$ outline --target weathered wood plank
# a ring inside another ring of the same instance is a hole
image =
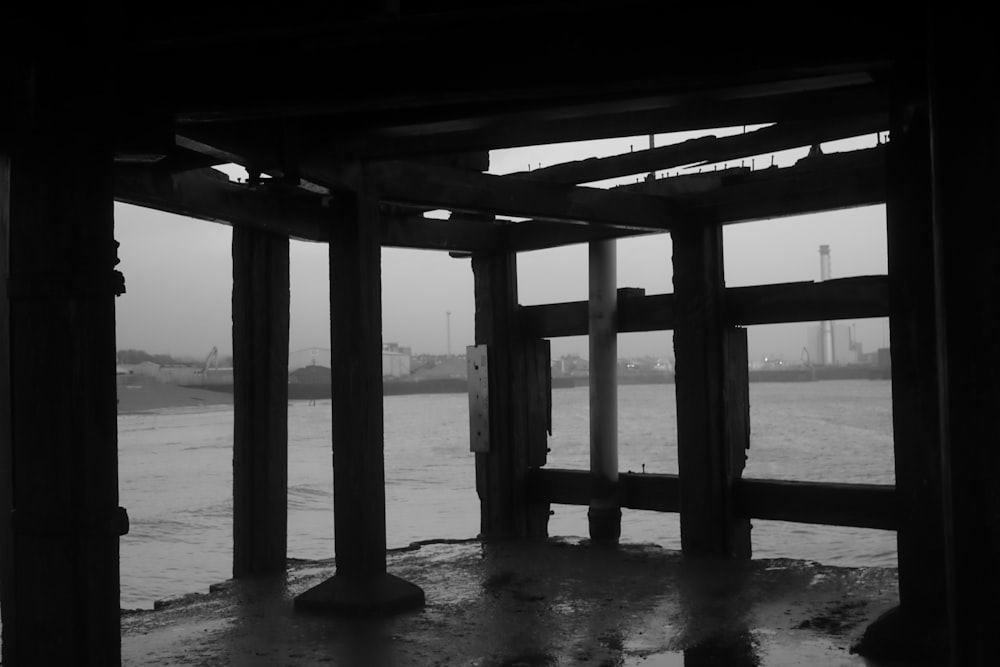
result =
[[[754,170],[738,168],[659,179],[650,184],[644,183],[621,186],[613,190],[649,193],[669,198],[697,213],[704,223],[730,224],[878,204],[885,201],[884,148],[878,148],[814,157],[790,167]],[[593,226],[572,225],[552,221],[532,220],[513,225],[504,230],[504,246],[511,250],[525,251],[649,233],[645,231]]]
[[[753,479],[743,478],[734,483],[734,511],[738,517],[817,524],[893,530],[897,528],[895,487],[891,485],[876,485]],[[670,512],[680,512],[680,487],[678,475],[622,472],[619,479],[622,508]],[[531,497],[551,503],[584,506],[589,503],[588,471],[543,468],[531,471],[529,489]]]
[[[682,549],[686,555],[696,557],[727,557],[739,554],[739,545],[734,542],[733,509],[730,496],[731,482],[727,463],[730,457],[726,431],[726,376],[727,370],[722,239],[721,226],[704,226],[672,232],[673,247],[675,386],[677,409],[678,464],[680,482]]]
[[[883,113],[865,116],[821,121],[796,121],[772,125],[752,132],[724,137],[708,136],[692,139],[679,143],[600,158],[594,158],[558,164],[508,175],[533,181],[568,184],[580,184],[668,169],[688,165],[717,163],[805,146],[810,146],[829,141],[873,133],[888,129],[888,120]]]
[[[289,237],[237,226],[233,231],[233,293],[232,297],[234,384],[233,522],[233,578],[285,572],[287,551],[288,387],[289,286]]]
[[[692,221],[679,205],[665,198],[629,193],[625,194],[601,189],[533,182],[456,169],[401,162],[380,162],[371,166],[372,184],[382,201],[405,205],[447,209],[457,211],[623,227],[645,230],[663,230]],[[351,169],[329,170],[325,176],[327,184],[348,184],[352,178]]]
[[[620,186],[614,189],[669,197],[681,204],[703,223],[728,224],[884,203],[885,199],[885,145],[848,152],[815,155],[800,159],[794,166],[783,168],[774,167],[752,171],[748,168],[696,174]]]
[[[802,282],[734,288],[728,288],[725,293],[726,322],[735,325],[750,325],[789,322],[808,322],[824,320],[884,317],[889,313],[888,280],[886,276],[860,276],[817,282]]]
[[[487,347],[489,369],[489,395],[490,451],[476,454],[476,477],[481,509],[481,534],[488,537],[543,536],[547,533],[548,506],[543,503],[531,502],[526,492],[528,471],[534,466],[544,464],[548,423],[548,369],[540,369],[540,362],[548,357],[547,343],[524,337],[516,315],[517,288],[516,261],[512,254],[472,256],[476,310],[475,325],[476,343]]]
[[[805,523],[891,530],[895,530],[898,526],[895,486],[879,485],[805,482],[750,479],[742,479],[735,484],[735,501],[740,515],[753,518]]]
[[[934,276],[934,236],[932,223],[930,135],[923,73],[926,66],[921,59],[902,66],[893,94],[891,142],[887,147],[887,195],[886,218],[890,336],[892,355],[892,404],[895,478],[898,506],[898,558],[900,603],[910,618],[942,612],[946,608],[945,549],[941,468],[940,409],[938,398],[939,367],[935,321]]]
[[[886,276],[862,276],[819,282],[787,283],[725,289],[725,323],[740,326],[789,322],[809,322],[824,319],[848,319],[886,316],[889,312],[888,280]],[[545,338],[586,335],[586,301],[546,304],[520,307],[519,311],[525,331],[531,335]],[[620,332],[634,332],[668,330],[675,326],[675,299],[673,294],[628,297],[620,302],[618,328]]]
[[[115,173],[115,198],[119,201],[195,218],[274,233],[284,233],[295,239],[328,243],[330,236],[329,227],[333,221],[345,219],[354,213],[346,195],[321,197],[290,189],[275,182],[256,189],[244,184],[230,182],[226,176],[214,170],[195,170],[172,174],[155,168],[118,166]],[[415,214],[397,212],[380,218],[382,246],[446,250],[484,251],[496,247],[499,230],[493,225],[429,219]]]

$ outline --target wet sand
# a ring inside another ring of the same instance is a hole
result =
[[[118,400],[118,415],[133,414],[180,408],[195,408],[207,406],[230,405],[234,402],[231,393],[217,392],[163,383],[149,377],[134,375],[117,376]]]
[[[665,667],[707,667],[719,665],[885,665],[850,652],[867,625],[898,601],[896,570],[884,568],[839,568],[792,560],[758,560],[736,564],[687,562],[676,552],[653,546],[624,546],[616,551],[559,541],[484,544],[474,541],[427,545],[389,553],[388,570],[424,588],[427,607],[386,619],[338,618],[294,611],[293,597],[334,574],[332,561],[290,561],[287,575],[264,581],[221,584],[211,592],[161,604],[156,611],[125,612],[122,619],[124,664],[271,665],[461,665],[478,667],[579,665]]]

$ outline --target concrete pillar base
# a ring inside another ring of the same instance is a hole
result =
[[[596,506],[592,505],[588,511],[589,531],[592,542],[596,544],[615,546],[619,543],[621,531],[621,518],[622,514],[620,508],[613,506]]]
[[[381,616],[422,608],[426,602],[422,588],[388,573],[367,576],[338,574],[297,596],[294,601],[295,610],[329,614]]]

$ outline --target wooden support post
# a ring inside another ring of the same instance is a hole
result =
[[[526,338],[521,334],[517,309],[516,258],[514,254],[483,255],[475,254],[472,259],[476,310],[475,319],[476,345],[486,345],[489,371],[488,391],[489,452],[476,452],[476,477],[481,506],[481,536],[485,538],[542,537],[547,535],[549,503],[530,501],[527,491],[527,476],[529,469],[544,466],[547,450],[546,433],[550,428],[550,357],[548,341]]]
[[[898,59],[892,97],[890,142],[887,147],[887,233],[892,363],[892,400],[900,605],[870,625],[857,649],[867,657],[892,659],[945,658],[946,594],[940,427],[934,285],[934,243],[932,219],[930,143],[925,58],[922,52],[909,48]],[[899,36],[915,37],[920,31],[901,30]]]
[[[336,576],[301,594],[295,600],[296,609],[342,613],[392,613],[424,605],[424,593],[419,587],[386,573],[386,542],[382,374],[381,255],[377,198],[363,185],[357,196],[357,215],[331,225],[330,265],[333,446]]]
[[[128,517],[118,503],[115,356],[115,296],[125,290],[121,274],[116,271],[117,245],[114,238],[111,128],[107,122],[107,98],[100,84],[100,68],[67,61],[56,68],[39,66],[9,100],[27,100],[9,155],[0,156],[0,399],[0,468],[2,560],[3,665],[120,665],[119,536],[128,531]]]
[[[1000,615],[1000,578],[994,575],[1000,546],[1000,484],[996,483],[1000,467],[1000,420],[996,417],[1000,398],[1000,345],[996,344],[1000,323],[1000,269],[997,262],[1000,228],[994,221],[1000,166],[995,150],[1000,143],[995,41],[991,24],[964,5],[930,3],[930,120],[939,362],[945,541],[951,660],[953,665],[985,665],[995,661],[995,634]]]
[[[618,473],[617,374],[617,300],[616,241],[591,242],[589,246],[589,261],[590,447],[591,499],[588,515],[589,531],[592,542],[617,546],[621,530],[621,511],[617,494]]]
[[[289,298],[289,238],[236,225],[233,229],[233,325],[234,381],[233,532],[234,546],[233,577],[241,577],[285,572],[287,541],[287,429]]]
[[[736,516],[733,499],[733,485],[741,473],[748,436],[746,346],[745,329],[726,329],[723,308],[724,287],[722,233],[716,224],[673,232],[675,316],[674,342],[676,365],[676,387],[682,548],[685,555],[699,557],[749,557],[749,521]]]

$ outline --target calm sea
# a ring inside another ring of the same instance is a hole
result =
[[[209,585],[229,578],[231,572],[232,408],[180,410],[118,417],[121,504],[128,509],[132,529],[121,541],[122,607],[150,607],[155,600],[206,590]],[[746,476],[776,479],[874,483],[893,483],[890,382],[861,380],[802,383],[751,383],[752,440]],[[459,394],[385,397],[387,535],[390,548],[421,539],[474,537],[479,526],[473,455],[468,451],[467,396]],[[301,558],[332,558],[333,534],[330,402],[315,403],[293,402],[289,405],[289,556]],[[895,535],[891,532],[754,521],[753,542],[755,557],[793,557],[846,566],[896,566]],[[677,472],[674,385],[621,386],[619,390],[620,469],[624,471]],[[555,389],[549,466],[584,469],[588,466],[588,389]],[[680,548],[677,515],[625,510],[623,518],[622,540],[660,543],[667,548]],[[585,537],[587,533],[586,507],[556,506],[549,528],[552,535]]]

